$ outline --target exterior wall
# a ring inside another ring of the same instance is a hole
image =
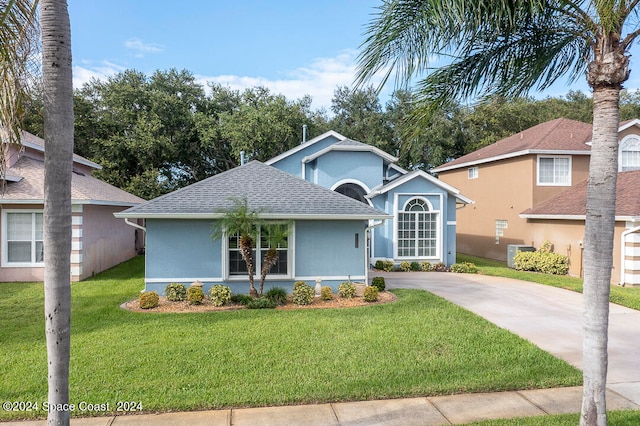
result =
[[[44,266],[32,267],[4,267],[0,266],[0,282],[40,282],[44,281]],[[20,209],[29,210],[43,210],[43,204],[27,205],[19,204],[21,205],[0,205],[0,213],[4,210],[16,210]],[[3,247],[0,243],[0,260],[3,255],[2,251]],[[0,226],[0,238],[5,237],[1,235],[2,230],[2,226]],[[0,214],[0,220],[2,220],[2,215]]]
[[[128,225],[122,219],[118,219],[113,216],[114,213],[124,210],[126,207],[91,205],[82,205],[80,214],[74,213],[73,217],[74,223],[74,230],[79,225],[81,232],[81,246],[77,247],[77,254],[73,243],[78,237],[74,236],[72,243],[72,266],[74,262],[74,254],[79,256],[78,262],[81,266],[79,278],[84,279],[110,268],[133,257],[137,254],[136,247],[136,242],[144,239],[143,231]]]
[[[214,284],[222,283],[229,286],[234,293],[248,293],[249,288],[248,279],[243,277],[233,277],[225,280],[222,247],[222,241],[210,239],[212,220],[170,220],[148,219],[146,225],[147,230],[146,267],[145,286],[147,290],[154,290],[162,294],[166,285],[171,282],[178,282],[187,285],[198,279],[202,282],[205,293]],[[280,286],[291,292],[295,281],[302,280],[313,286],[319,277],[322,281],[322,285],[331,285],[336,291],[339,283],[347,280],[360,281],[364,280],[365,233],[366,221],[295,221],[292,242],[289,247],[293,252],[293,263],[290,267],[291,278],[272,277],[268,276],[265,285],[265,291],[274,286]],[[258,286],[259,279],[255,279],[255,285]],[[356,248],[356,233],[358,242]]]
[[[529,220],[529,224],[531,231],[531,242],[536,248],[541,246],[546,241],[550,241],[554,247],[554,252],[568,256],[570,266],[569,271],[569,275],[577,277],[583,277],[583,248],[585,224],[584,220]],[[625,222],[615,222],[614,236],[613,267],[611,273],[611,280],[612,284],[618,284],[621,280],[621,237],[626,228]]]
[[[621,268],[624,268],[624,283],[622,279],[621,280],[626,286],[640,286],[640,230],[638,227],[638,223],[629,222],[627,225],[627,229],[633,233],[626,235],[623,248],[624,252],[624,267],[621,263]],[[616,260],[614,257],[614,263]]]
[[[307,156],[311,155],[339,141],[340,140],[333,136],[329,136],[292,154],[270,165],[295,176],[301,177],[302,165],[302,159]]]
[[[346,179],[353,180],[360,182],[367,186],[369,190],[383,183],[383,159],[377,155],[369,152],[332,151],[316,159],[314,166],[315,170],[313,174],[312,182],[324,187],[331,189],[337,184]]]

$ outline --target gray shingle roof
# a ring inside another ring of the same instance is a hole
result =
[[[389,216],[365,204],[330,190],[301,179],[257,161],[253,161],[247,164],[216,175],[186,187],[131,208],[115,215],[119,217],[149,218],[154,217],[184,217],[203,218],[220,216],[222,210],[233,207],[232,197],[247,198],[250,209],[261,211],[262,217],[284,218],[381,219]]]

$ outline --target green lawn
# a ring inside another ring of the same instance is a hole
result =
[[[478,266],[480,273],[485,275],[506,277],[543,284],[566,289],[578,292],[582,292],[583,284],[583,279],[566,276],[549,275],[532,272],[518,271],[507,267],[506,263],[462,254],[457,254],[457,262],[471,262]],[[610,301],[633,309],[640,310],[640,288],[624,287],[613,285],[611,286]]]
[[[578,370],[514,335],[427,292],[414,290],[397,290],[398,301],[388,304],[345,309],[288,311],[252,310],[181,314],[133,313],[118,308],[122,302],[136,297],[142,287],[143,258],[138,258],[72,287],[72,314],[71,403],[109,403],[112,411],[118,401],[140,401],[144,411],[182,410],[322,402],[579,385],[582,379]],[[3,283],[0,308],[0,393],[4,400],[43,402],[46,398],[46,356],[43,314],[43,291],[41,283]],[[42,416],[43,412],[0,412],[0,419]]]
[[[487,421],[470,423],[468,426],[574,426],[579,424],[580,414],[565,414],[563,415],[537,416],[533,417],[519,418]],[[627,410],[623,411],[612,411],[607,413],[608,423],[611,426],[636,426],[640,424],[640,411]]]

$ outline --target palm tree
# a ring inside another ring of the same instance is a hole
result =
[[[21,123],[24,117],[23,103],[27,97],[35,60],[35,53],[38,47],[37,38],[38,40],[36,15],[37,7],[33,0],[13,0],[0,3],[0,127],[3,131],[1,137],[3,142],[19,144]],[[5,169],[4,150],[0,148],[0,177],[4,176]]]
[[[422,112],[418,118],[428,119],[429,113],[445,102],[470,97],[482,100],[493,95],[511,97],[523,95],[533,88],[544,90],[564,75],[573,80],[584,75],[593,91],[593,134],[588,187],[585,238],[584,318],[584,380],[581,425],[606,424],[605,387],[606,383],[609,292],[613,246],[619,117],[619,94],[629,75],[629,49],[639,34],[637,0],[500,0],[473,2],[458,0],[384,0],[379,12],[369,25],[359,58],[357,81],[361,84],[382,72],[383,84],[395,71],[397,81],[406,84],[414,77],[423,77],[417,84],[416,90]],[[436,68],[430,68],[434,59],[445,59],[445,64]]]
[[[262,226],[263,238],[268,245],[268,249],[263,257],[261,267],[261,274],[259,290],[259,295],[262,296],[265,279],[272,267],[276,265],[279,259],[279,255],[277,248],[286,243],[289,232],[289,224],[285,223],[270,223]]]
[[[70,23],[66,0],[40,0],[40,25],[42,37],[42,66],[44,105],[45,167],[44,190],[44,213],[43,217],[45,274],[44,279],[46,332],[48,363],[48,403],[53,404],[69,404],[70,319],[71,311],[70,261],[72,232],[71,209],[71,188],[74,120],[73,115],[73,98]],[[48,412],[48,424],[69,424],[69,411],[53,411]]]
[[[224,237],[237,236],[241,255],[246,264],[250,287],[249,294],[254,297],[258,295],[254,285],[255,262],[254,251],[254,247],[257,240],[259,229],[259,219],[258,212],[249,208],[247,197],[241,198],[232,197],[233,207],[219,212],[225,215],[213,225],[213,229],[212,238],[217,239]]]

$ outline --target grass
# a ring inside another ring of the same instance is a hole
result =
[[[507,267],[506,263],[498,261],[462,254],[457,254],[457,262],[472,262],[479,268],[479,272],[485,275],[506,277],[525,281],[529,281],[566,289],[578,292],[582,292],[583,286],[583,279],[569,276],[550,275],[524,271],[519,271]],[[610,301],[614,303],[634,309],[640,310],[640,288],[635,287],[624,287],[612,285],[610,289]]]
[[[119,308],[120,304],[137,296],[142,286],[143,258],[137,258],[86,281],[72,284],[72,346],[70,380],[70,402],[109,403],[112,411],[118,401],[139,401],[145,411],[190,410],[356,400],[579,385],[583,379],[579,370],[541,350],[532,344],[428,292],[413,290],[397,290],[398,300],[390,304],[343,309],[283,311],[261,311],[249,310],[184,314],[134,313]],[[46,355],[43,314],[43,288],[41,283],[3,283],[0,311],[0,393],[5,401],[46,401]],[[45,412],[0,412],[0,419],[43,417]],[[85,412],[75,412],[71,415],[89,415]]]
[[[559,415],[538,416],[486,421],[469,423],[468,426],[574,426],[579,424],[580,414],[563,414]],[[640,424],[640,411],[635,410],[623,410],[621,411],[607,411],[607,417],[609,426],[636,426]]]

